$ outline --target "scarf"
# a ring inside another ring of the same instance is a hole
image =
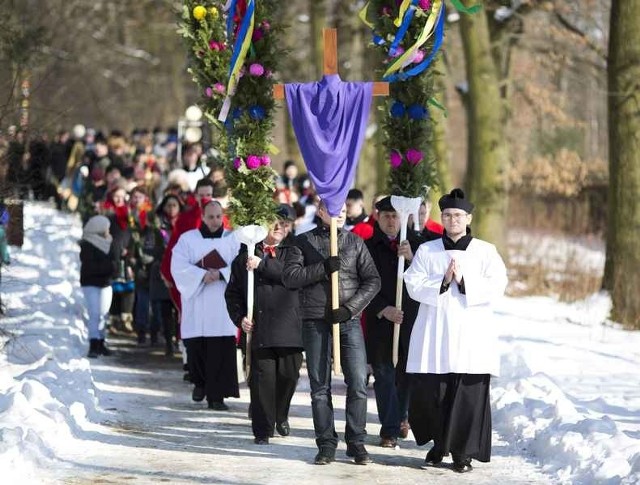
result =
[[[110,222],[106,217],[99,215],[93,217],[88,221],[83,229],[83,233],[82,240],[91,244],[104,253],[109,254],[112,241],[112,237],[109,233]]]

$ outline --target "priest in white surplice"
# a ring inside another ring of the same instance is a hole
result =
[[[181,322],[181,336],[187,349],[189,370],[194,387],[192,397],[194,401],[201,401],[207,398],[209,408],[217,410],[227,410],[224,397],[239,397],[235,342],[236,328],[228,314],[224,297],[226,287],[230,274],[231,264],[239,250],[240,244],[232,234],[227,235],[224,231],[223,222],[223,209],[218,201],[211,201],[203,209],[201,228],[188,231],[181,236],[173,250],[171,264],[171,272],[181,296],[182,309]],[[202,259],[215,249],[226,265],[218,269],[202,269]]]
[[[411,334],[406,372],[413,374],[413,385],[409,411],[409,421],[417,444],[421,445],[433,440],[434,444],[425,461],[427,465],[436,466],[451,452],[453,459],[453,470],[461,473],[472,471],[471,458],[488,463],[491,455],[491,416],[489,392],[490,376],[499,374],[499,356],[492,304],[503,295],[507,282],[506,268],[494,245],[472,237],[469,225],[472,219],[473,205],[466,199],[462,190],[454,189],[439,200],[445,232],[442,238],[425,243],[420,246],[404,278],[409,295],[421,304]]]

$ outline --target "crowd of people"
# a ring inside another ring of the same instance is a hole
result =
[[[330,256],[329,212],[295,162],[287,161],[273,197],[279,203],[274,223],[252,254],[237,240],[226,213],[230,193],[221,166],[198,144],[185,146],[178,161],[176,134],[139,130],[126,139],[119,131],[104,135],[76,128],[72,134],[61,132],[47,148],[28,152],[47,154],[37,178],[24,178],[24,151],[9,177],[20,191],[32,191],[35,198],[54,197],[59,208],[80,211],[84,226],[81,247],[81,284],[87,307],[91,358],[112,354],[104,339],[108,332],[133,332],[139,345],[162,345],[169,357],[180,351],[188,378],[193,385],[191,398],[219,412],[229,409],[225,399],[239,397],[236,348],[251,352],[249,413],[256,445],[268,444],[273,434],[290,435],[289,409],[304,359],[310,382],[313,420],[318,451],[313,462],[321,466],[334,461],[338,443],[331,389],[331,324],[339,323],[341,363],[346,387],[346,453],[359,465],[372,461],[365,447],[368,374],[373,375],[382,447],[393,448],[412,431],[419,445],[434,440],[425,464],[436,467],[451,453],[455,472],[471,471],[471,459],[489,462],[491,449],[490,376],[499,370],[492,351],[491,303],[505,291],[506,269],[494,246],[470,235],[473,206],[458,188],[439,199],[442,225],[430,218],[431,202],[423,200],[416,231],[411,220],[406,240],[400,240],[400,218],[387,194],[376,195],[368,212],[362,191],[352,188],[338,220],[339,256]],[[405,258],[405,285],[401,307],[396,306],[399,257]],[[331,274],[339,272],[339,308],[331,306]],[[393,326],[400,325],[398,364],[392,361]],[[252,311],[246,310],[249,273],[254,281],[255,295]],[[7,153],[19,154],[13,139]]]

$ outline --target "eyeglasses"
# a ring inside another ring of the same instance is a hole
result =
[[[461,220],[467,216],[469,214],[463,213],[443,213],[442,216],[443,219]]]

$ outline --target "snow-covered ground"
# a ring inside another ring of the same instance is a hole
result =
[[[189,388],[181,380],[180,364],[121,340],[119,356],[90,361],[85,358],[87,344],[83,321],[83,302],[78,280],[78,239],[82,231],[76,218],[58,212],[44,204],[26,204],[25,213],[26,240],[22,249],[13,249],[11,266],[3,269],[1,292],[8,314],[0,319],[0,338],[4,346],[0,356],[0,483],[227,483],[344,482],[356,479],[380,483],[461,482],[476,483],[640,483],[640,334],[623,330],[606,322],[610,302],[605,295],[596,295],[576,304],[563,304],[549,298],[505,298],[498,307],[502,377],[493,380],[494,458],[490,464],[479,464],[471,474],[459,477],[448,470],[420,470],[420,464],[427,449],[405,440],[399,450],[384,450],[375,446],[378,428],[373,397],[369,401],[369,450],[377,464],[367,467],[351,466],[344,458],[343,444],[339,462],[326,468],[309,466],[315,452],[306,379],[302,379],[292,407],[292,436],[265,447],[253,446],[246,408],[248,393],[243,388],[241,400],[231,400],[231,413],[210,413],[189,401]],[[339,432],[343,429],[343,413],[338,412]],[[337,394],[341,394],[341,384],[335,379]],[[335,408],[343,408],[341,395]]]

